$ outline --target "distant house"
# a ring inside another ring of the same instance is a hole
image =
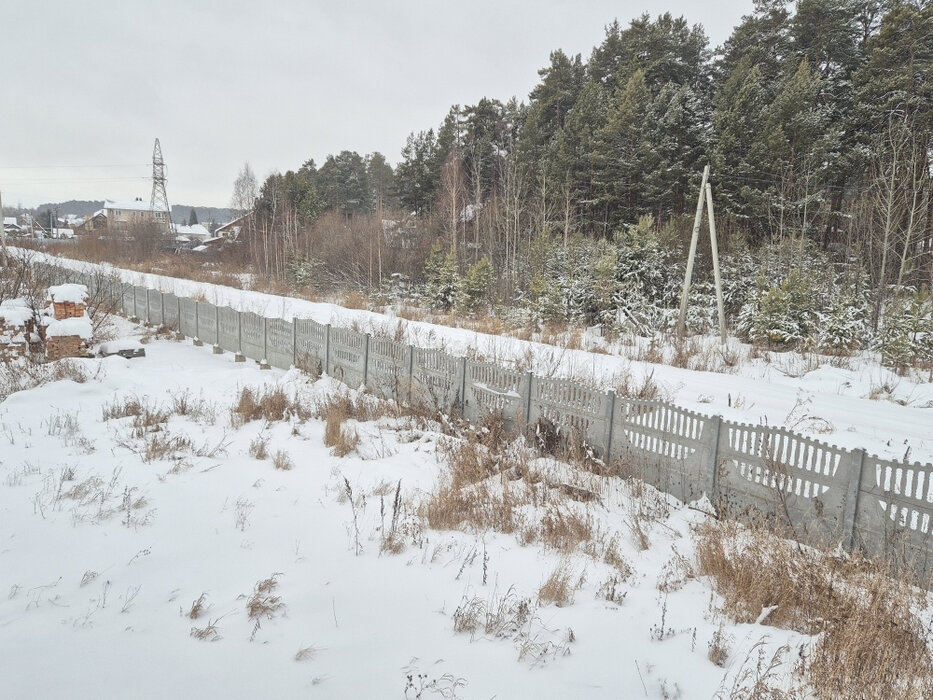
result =
[[[238,239],[245,228],[249,214],[248,213],[240,216],[229,222],[217,227],[214,231],[214,236],[223,238],[229,240],[234,241]]]
[[[3,229],[6,234],[18,235],[22,233],[25,228],[18,223],[17,217],[3,217]]]
[[[98,234],[106,232],[107,228],[107,217],[105,208],[96,211],[92,214],[84,217],[83,225],[73,227],[78,235],[84,234]]]
[[[189,242],[201,243],[211,237],[209,230],[204,226],[200,224],[195,224],[190,226],[184,225],[173,224],[172,228],[177,241],[181,238]]]
[[[162,209],[157,205],[154,210],[148,201],[137,198],[130,201],[106,201],[104,208],[108,231],[112,234],[128,234],[134,227],[150,223],[156,224],[162,232],[168,234],[170,230],[170,212]]]

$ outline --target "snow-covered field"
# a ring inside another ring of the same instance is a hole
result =
[[[734,692],[738,678],[785,643],[796,649],[807,637],[755,624],[735,625],[716,613],[718,599],[707,581],[686,575],[694,555],[691,526],[707,517],[649,489],[641,496],[624,480],[565,474],[557,479],[585,479],[601,500],[585,507],[605,542],[613,538],[631,573],[579,553],[565,554],[494,531],[472,534],[427,529],[412,511],[439,480],[438,431],[394,417],[356,425],[361,440],[355,452],[339,459],[324,446],[322,420],[232,423],[230,409],[243,387],[281,386],[309,407],[342,388],[327,377],[315,382],[297,372],[266,371],[185,343],[155,339],[146,345],[146,358],[79,359],[88,381],[63,380],[13,394],[0,407],[0,698],[320,697],[325,698],[705,698]],[[561,606],[539,599],[539,590],[556,570],[568,574],[573,603]],[[169,418],[149,424],[116,415],[134,397],[143,406],[165,408]],[[382,551],[398,483],[403,505],[396,520],[402,551]],[[731,652],[721,668],[708,659],[709,646],[721,624]],[[643,551],[633,528],[635,512],[650,544]],[[559,476],[561,465],[542,458],[535,468]],[[250,619],[248,605],[265,601],[269,614]],[[274,469],[273,460],[280,451],[293,463],[290,470]],[[257,441],[268,441],[266,459],[249,456]],[[191,618],[193,603],[203,596],[201,614]],[[122,336],[140,332],[119,320]],[[163,456],[149,446],[174,446]]]
[[[631,386],[638,386],[648,378],[661,386],[663,397],[684,408],[745,423],[783,426],[844,448],[860,448],[884,458],[933,464],[933,385],[927,372],[904,378],[881,366],[869,352],[843,361],[791,353],[768,353],[763,357],[742,361],[727,373],[697,371],[625,358],[623,348],[610,348],[614,354],[591,353],[432,324],[403,320],[382,314],[158,275],[102,267],[131,283],[275,318],[311,318],[318,322],[396,336],[400,331],[408,342],[424,347],[442,347],[451,353],[501,362],[517,362],[543,376],[586,378],[608,388],[627,376]],[[80,269],[98,268],[87,263],[56,258],[54,262]],[[749,348],[732,340],[730,348],[737,357],[749,355]],[[716,348],[714,338],[702,341]]]

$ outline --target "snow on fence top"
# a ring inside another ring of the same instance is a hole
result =
[[[85,340],[91,339],[93,335],[93,327],[89,318],[86,316],[65,319],[51,322],[46,329],[46,337],[49,338],[53,337],[78,336]]]
[[[48,300],[54,303],[64,303],[85,304],[88,298],[87,285],[71,283],[49,287],[48,294]]]

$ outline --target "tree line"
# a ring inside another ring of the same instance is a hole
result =
[[[781,245],[791,259],[812,250],[858,267],[862,293],[871,295],[868,312],[876,328],[885,299],[907,285],[917,289],[933,280],[933,200],[930,195],[933,146],[933,4],[914,0],[755,0],[752,12],[742,18],[722,47],[711,47],[703,28],[667,13],[609,24],[588,58],[554,50],[526,101],[484,98],[474,105],[453,105],[437,127],[411,132],[394,167],[379,152],[365,156],[347,150],[317,166],[311,159],[295,171],[272,174],[259,187],[248,167],[238,177],[233,207],[250,212],[250,257],[262,272],[286,280],[380,289],[393,272],[422,280],[433,247],[451,258],[447,266],[463,277],[483,258],[491,265],[493,291],[503,298],[528,298],[556,264],[612,243],[649,216],[653,232],[677,257],[689,232],[703,165],[711,164],[711,180],[727,256]]]

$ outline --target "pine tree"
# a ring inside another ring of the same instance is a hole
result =
[[[609,104],[606,125],[596,133],[594,140],[593,163],[594,172],[593,180],[596,197],[607,210],[607,218],[611,226],[624,222],[633,223],[643,211],[642,200],[646,153],[650,146],[645,140],[646,122],[650,99],[643,72],[638,70],[628,81],[622,90],[618,90]]]
[[[191,208],[190,211],[187,224],[188,226],[192,226],[199,223],[196,211],[194,208]]]

